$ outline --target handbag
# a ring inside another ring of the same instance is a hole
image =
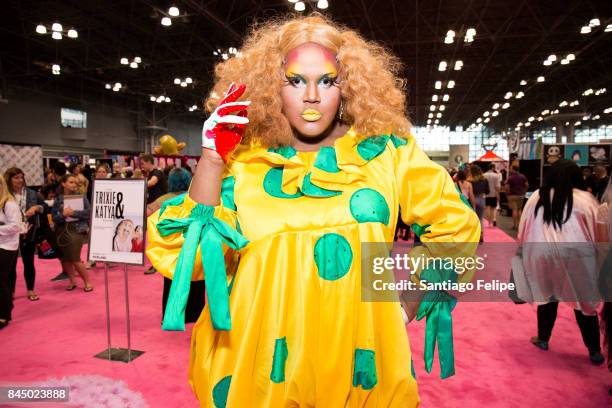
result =
[[[38,259],[54,259],[59,258],[59,250],[53,247],[50,242],[44,239],[36,245],[36,250],[38,253]]]

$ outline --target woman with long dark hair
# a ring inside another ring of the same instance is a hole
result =
[[[89,292],[93,291],[88,272],[80,257],[81,250],[88,231],[88,226],[90,214],[90,206],[89,202],[85,196],[81,197],[83,201],[83,210],[78,210],[72,209],[69,205],[65,205],[64,200],[66,195],[76,194],[77,188],[77,180],[72,174],[68,173],[61,178],[61,194],[55,198],[52,211],[52,215],[55,226],[55,230],[57,238],[57,242],[62,254],[61,259],[63,270],[67,272],[70,282],[66,290],[71,291],[77,287],[74,279],[75,271],[80,275],[84,283],[84,291]]]
[[[27,298],[31,301],[36,301],[40,299],[34,291],[36,272],[34,262],[34,257],[36,250],[36,238],[41,225],[41,221],[40,217],[45,211],[46,204],[40,195],[33,190],[27,187],[24,172],[15,166],[6,170],[4,177],[10,192],[19,206],[22,219],[30,225],[28,234],[21,235],[19,249],[24,267],[24,274],[27,290]],[[16,262],[13,267],[9,272],[13,292],[15,291],[16,279]]]
[[[542,350],[548,350],[548,344],[557,315],[558,302],[566,302],[574,308],[575,316],[591,361],[596,364],[603,363],[599,339],[599,326],[597,311],[600,297],[597,286],[597,253],[594,242],[598,240],[597,225],[597,215],[599,203],[587,192],[581,190],[582,178],[579,167],[571,160],[561,159],[551,166],[541,188],[534,193],[527,202],[520,222],[518,238],[523,247],[523,263],[526,280],[531,291],[530,301],[538,304],[537,315],[538,335],[532,338],[531,342]]]

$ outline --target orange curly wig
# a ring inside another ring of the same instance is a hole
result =
[[[339,62],[340,87],[344,105],[343,121],[353,126],[357,133],[364,136],[393,133],[397,135],[408,135],[410,124],[405,113],[406,98],[403,89],[404,80],[398,77],[402,66],[399,60],[378,44],[367,41],[354,31],[336,24],[319,13],[308,16],[268,22],[253,27],[238,55],[215,66],[216,83],[205,105],[208,111],[213,111],[232,81],[247,85],[243,99],[252,101],[248,111],[249,122],[242,142],[243,146],[254,143],[269,147],[292,145],[293,134],[290,124],[283,114],[280,94],[283,77],[283,66],[286,55],[294,48],[304,43],[311,42],[324,46],[336,54]]]

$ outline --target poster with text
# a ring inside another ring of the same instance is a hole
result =
[[[88,257],[89,261],[98,261],[139,265],[144,265],[144,245],[146,221],[145,199],[146,187],[145,180],[127,179],[96,179],[93,184],[91,210],[91,228]]]

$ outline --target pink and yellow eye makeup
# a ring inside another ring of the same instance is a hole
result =
[[[304,93],[304,101],[308,104],[308,102],[320,103],[321,95],[321,91],[331,88],[337,82],[337,62],[334,53],[324,47],[313,44],[307,44],[304,46],[295,48],[287,56],[285,74],[286,82],[294,88],[302,88]],[[317,122],[323,115],[321,111],[312,106],[305,106],[300,115],[302,119],[308,122]],[[312,58],[314,52],[317,58]]]
[[[301,74],[309,68],[303,63],[303,55],[305,52],[304,48],[298,47],[290,52],[287,56],[286,69],[285,76],[290,77]],[[335,56],[332,52],[320,46],[319,50],[323,57],[323,67],[327,76],[335,79],[337,76],[337,64]]]

